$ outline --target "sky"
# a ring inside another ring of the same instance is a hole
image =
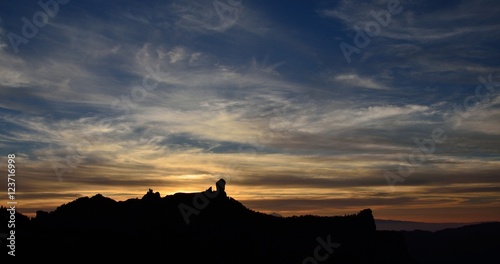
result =
[[[356,213],[370,207],[375,218],[429,222],[474,222],[500,221],[500,3],[496,1],[396,1],[287,1],[213,0],[134,1],[22,0],[0,2],[0,150],[2,166],[7,169],[7,154],[15,154],[16,169],[15,196],[18,211],[31,216],[38,210],[50,211],[79,197],[100,194],[119,201],[143,196],[150,188],[164,196],[180,192],[198,192],[213,186],[218,179],[225,178],[227,194],[253,210],[287,216],[309,214],[330,216]],[[6,206],[8,201],[7,172],[0,181],[2,192],[0,203]]]

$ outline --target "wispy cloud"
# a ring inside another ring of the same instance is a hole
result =
[[[333,80],[337,81],[345,85],[356,87],[381,90],[386,90],[389,88],[384,85],[379,83],[370,78],[360,77],[359,75],[355,74],[341,74],[334,77]]]

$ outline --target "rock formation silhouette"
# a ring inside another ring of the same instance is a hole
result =
[[[216,182],[216,191],[223,194],[225,197],[226,195],[225,189],[226,181],[224,179],[221,179]]]
[[[159,258],[168,261],[179,261],[185,263],[385,263],[418,263],[408,253],[405,238],[411,237],[402,232],[390,231],[377,231],[371,209],[363,209],[357,214],[329,217],[308,215],[287,217],[280,217],[253,211],[226,194],[226,181],[222,179],[216,182],[216,192],[211,187],[199,193],[177,193],[163,197],[151,189],[141,198],[135,198],[122,201],[116,201],[100,194],[90,197],[82,197],[61,206],[50,212],[38,211],[35,217],[30,219],[22,215],[18,217],[16,249],[17,256],[35,256],[39,259],[73,259],[80,256],[108,258],[115,260],[129,260],[134,257],[147,260]],[[195,208],[198,212],[192,215],[188,225],[179,209],[180,204]],[[4,207],[0,212],[2,218],[8,217]],[[412,237],[411,243],[414,246],[418,238]],[[0,233],[4,232],[5,227],[1,227]]]

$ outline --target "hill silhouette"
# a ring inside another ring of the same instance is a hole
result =
[[[395,220],[375,219],[376,227],[377,225],[377,230],[383,230],[406,231],[422,230],[427,231],[438,231],[451,228],[456,228],[476,224],[480,224],[481,222],[457,223],[435,223],[423,222],[405,221]]]
[[[308,215],[288,217],[280,217],[253,211],[226,194],[224,179],[216,183],[216,192],[210,187],[206,191],[195,193],[177,193],[163,197],[151,189],[141,198],[116,201],[100,194],[89,197],[82,197],[60,206],[51,212],[38,211],[35,217],[30,219],[18,213],[16,228],[16,256],[36,256],[40,259],[73,259],[78,256],[123,259],[138,257],[142,259],[164,258],[167,262],[178,260],[187,263],[368,263],[417,263],[418,243],[428,243],[427,237],[434,234],[390,231],[377,231],[371,209],[363,209],[357,214],[329,217]],[[7,208],[1,208],[0,215],[2,219],[8,219]],[[407,243],[413,247],[407,250]],[[0,233],[5,233],[3,226]]]
[[[401,231],[405,238],[409,253],[416,262],[433,264],[436,263],[456,263],[460,264],[473,263],[500,263],[500,253],[500,222],[492,222],[490,223],[483,223],[470,225],[454,228],[449,228],[442,230],[432,232],[419,230],[411,231]]]

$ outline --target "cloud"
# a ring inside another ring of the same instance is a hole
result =
[[[457,86],[467,83],[474,84],[478,74],[487,74],[498,71],[498,67],[493,63],[496,57],[496,51],[488,43],[490,34],[495,35],[500,29],[500,22],[494,18],[494,10],[498,10],[498,3],[486,0],[475,3],[471,3],[462,1],[451,4],[438,4],[427,1],[421,2],[401,2],[402,12],[398,14],[392,14],[388,26],[380,26],[380,33],[370,38],[369,46],[363,48],[361,54],[352,54],[360,59],[355,61],[364,64],[360,67],[366,72],[379,72],[384,71],[398,79],[398,90],[410,86],[417,90],[421,83],[425,86],[430,83],[437,87],[452,83]],[[343,32],[337,39],[354,46],[355,26],[365,31],[365,27],[370,23],[377,22],[370,12],[383,12],[388,10],[386,1],[355,3],[351,1],[340,1],[333,7],[323,7],[318,10],[318,14],[324,19],[342,23]],[[411,81],[405,82],[404,78],[398,77],[412,75]],[[470,49],[471,46],[480,47],[475,49]],[[405,72],[400,76],[395,76]]]
[[[0,85],[5,88],[11,87],[12,88],[22,87],[26,86],[30,83],[29,78],[23,70],[24,67],[26,67],[25,62],[21,59],[12,55],[5,51],[6,50],[0,49]]]
[[[236,1],[229,4],[224,2],[204,1],[178,1],[172,3],[170,7],[171,10],[176,19],[176,26],[185,30],[202,33],[213,32],[223,32],[236,25],[239,21],[239,19],[242,15],[243,9],[241,6],[241,2]]]
[[[475,34],[479,35],[488,32],[494,32],[499,30],[499,25],[497,21],[489,19],[493,16],[498,4],[488,0],[485,0],[478,3],[471,3],[464,1],[445,6],[435,5],[427,10],[427,12],[420,12],[422,6],[429,3],[421,3],[399,2],[403,12],[397,14],[393,14],[387,19],[388,25],[384,25],[380,32],[380,36],[395,39],[413,40],[422,41],[440,41],[458,37],[468,34]],[[371,14],[372,10],[374,13],[388,11],[387,2],[383,1],[376,2],[354,3],[351,1],[341,1],[333,8],[321,9],[317,12],[323,16],[330,17],[341,20],[347,27],[352,28],[355,26],[364,29],[367,23],[375,21],[379,22]],[[481,18],[489,18],[486,20]]]
[[[481,134],[499,135],[500,131],[500,125],[496,122],[492,122],[492,120],[498,120],[500,117],[500,96],[494,96],[489,102],[485,104],[477,99],[477,104],[475,107],[471,107],[470,108],[468,104],[466,110],[463,106],[461,112],[457,112],[450,116],[450,120],[455,120],[453,123],[458,126],[460,130],[465,130],[469,132],[469,133],[473,132]]]
[[[380,90],[385,90],[389,89],[385,85],[377,83],[377,82],[370,78],[360,77],[359,75],[353,74],[342,74],[338,75],[333,78],[334,80],[346,85],[356,87],[357,87]]]

